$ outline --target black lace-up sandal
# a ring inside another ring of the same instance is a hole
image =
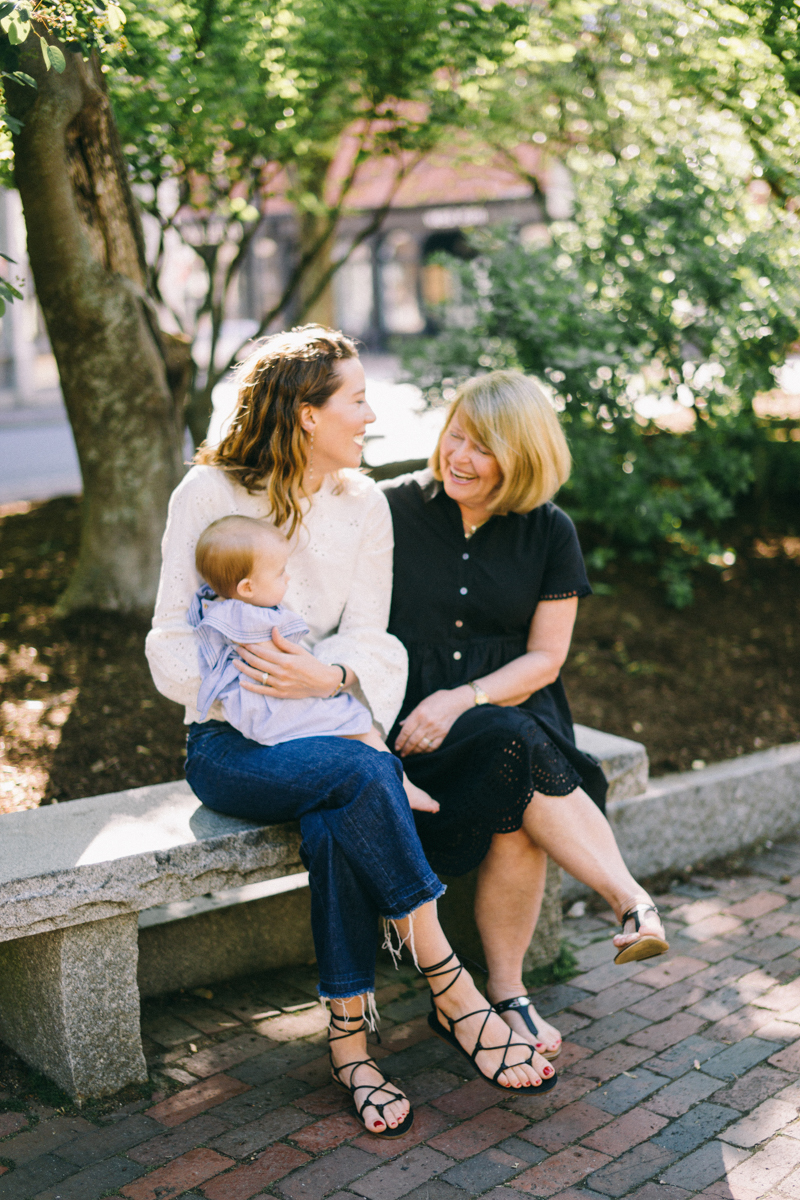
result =
[[[469,1061],[487,1083],[505,1092],[514,1092],[519,1090],[497,1082],[499,1077],[504,1071],[516,1066],[531,1065],[535,1051],[526,1042],[514,1042],[514,1032],[509,1028],[508,1039],[504,1044],[489,1046],[482,1044],[483,1032],[494,1010],[491,1006],[469,1013],[457,1018],[452,1018],[440,1012],[434,1001],[451,988],[456,982],[464,968],[453,950],[443,961],[428,968],[420,967],[421,972],[429,979],[453,973],[453,979],[438,992],[431,991],[432,1012],[428,1014],[428,1025],[434,1033],[453,1047]],[[470,1017],[481,1015],[485,1017],[472,1051],[467,1051],[460,1043],[455,1033],[456,1025]],[[479,1053],[503,1050],[503,1060],[492,1077],[482,1071],[477,1061]],[[556,1085],[558,1078],[555,1071],[550,1079],[542,1079],[539,1085],[526,1085],[537,1095],[550,1090]],[[516,1063],[507,1063],[506,1058],[509,1049],[512,1045],[525,1047],[529,1056]],[[447,1022],[447,1027],[442,1023],[442,1019]],[[448,966],[454,959],[456,964]]]
[[[614,964],[621,965],[629,962],[642,960],[665,953],[669,948],[669,944],[665,939],[653,934],[645,933],[636,941],[622,948],[614,959]],[[660,915],[656,906],[650,902],[643,901],[632,906],[622,914],[620,919],[621,931],[625,933],[625,925],[629,920],[633,920],[635,924],[635,932],[639,934],[644,914],[651,912]]]
[[[329,1047],[329,1056],[332,1076],[335,1083],[350,1094],[359,1120],[367,1132],[375,1136],[387,1139],[395,1139],[401,1137],[411,1129],[415,1118],[412,1109],[399,1125],[391,1129],[384,1115],[384,1108],[397,1100],[407,1100],[406,1096],[391,1085],[385,1078],[374,1060],[370,1058],[348,1062],[336,1068]],[[352,1069],[349,1077],[352,1082],[354,1070],[363,1065],[368,1065],[383,1077],[383,1082],[376,1085],[368,1084],[354,1085],[345,1083],[339,1076],[342,1071]],[[329,1043],[350,1037],[367,1029],[366,1022],[362,1020],[356,1027],[350,1027],[331,1013],[331,1029],[336,1030],[339,1036],[329,1036]],[[384,1122],[384,1130],[369,1129],[362,1115],[368,1106],[373,1107]],[[377,1102],[371,1098],[378,1092],[388,1093],[392,1099]],[[367,1092],[366,1097],[359,1102],[357,1093],[361,1091]]]
[[[531,1009],[536,1010],[529,996],[525,995],[501,1001],[492,1005],[498,1014],[513,1010],[518,1012],[530,1033],[542,1044],[539,1030],[531,1014]],[[544,1049],[537,1052],[550,1061],[554,1060],[561,1052],[561,1043],[552,1051]]]

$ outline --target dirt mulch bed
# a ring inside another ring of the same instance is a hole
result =
[[[564,678],[575,721],[644,742],[648,751],[652,776],[681,771],[800,739],[800,558],[764,558],[755,550],[749,558],[741,555],[727,582],[710,569],[697,586],[695,604],[679,612],[664,605],[662,588],[642,569],[629,566],[603,578],[614,592],[583,601]],[[758,545],[770,552],[781,544],[777,538],[771,546]],[[784,539],[793,553],[798,539]]]
[[[565,679],[576,721],[645,742],[654,775],[709,763],[770,746],[800,740],[800,678],[796,646],[800,624],[800,559],[786,557],[776,540],[772,558],[742,555],[726,582],[710,571],[699,583],[695,605],[678,613],[665,605],[660,588],[643,568],[621,567],[599,580],[604,593],[583,602]],[[0,510],[0,680],[2,687],[0,762],[0,813],[174,779],[182,775],[185,731],[180,708],[155,692],[142,651],[147,625],[110,615],[89,615],[57,622],[50,609],[65,585],[76,553],[79,529],[79,500],[59,499],[43,503],[12,505]]]

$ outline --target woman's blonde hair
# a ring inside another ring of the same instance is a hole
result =
[[[287,533],[290,537],[302,520],[303,477],[308,464],[310,438],[300,423],[300,409],[305,405],[321,408],[342,383],[335,369],[337,362],[359,356],[355,342],[340,332],[317,325],[309,325],[269,336],[237,369],[235,376],[239,386],[238,406],[227,434],[217,446],[204,442],[195,454],[195,463],[219,467],[252,493],[266,490],[274,523],[281,527],[288,525]]]
[[[441,481],[440,454],[444,436],[455,415],[469,436],[494,454],[502,474],[502,481],[490,504],[491,510],[498,515],[529,512],[549,500],[568,479],[571,467],[571,455],[552,403],[537,381],[517,371],[499,370],[466,381],[460,386],[448,411],[445,424],[429,463],[435,477]]]

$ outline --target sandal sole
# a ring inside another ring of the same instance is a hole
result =
[[[613,960],[616,965],[623,965],[632,961],[639,961],[663,954],[669,949],[669,944],[664,940],[652,935],[646,935],[635,942],[622,949]]]
[[[507,1094],[509,1093],[516,1094],[520,1092],[532,1093],[538,1095],[553,1088],[558,1081],[558,1075],[554,1072],[552,1079],[542,1079],[540,1085],[516,1088],[503,1085],[481,1071],[470,1055],[460,1044],[455,1036],[442,1026],[437,1017],[435,1012],[430,1012],[427,1018],[428,1024],[434,1034],[456,1049],[463,1057],[467,1059],[483,1080],[491,1086]]]

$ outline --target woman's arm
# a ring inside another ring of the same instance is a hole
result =
[[[555,681],[568,654],[578,606],[577,596],[566,599],[542,601],[537,605],[530,627],[526,653],[496,671],[475,680],[493,704],[507,707],[523,703],[530,695]],[[432,751],[441,744],[458,716],[475,705],[476,695],[468,683],[458,688],[440,690],[427,697],[405,718],[395,744],[396,752],[402,756]]]
[[[213,468],[195,467],[187,475],[170,498],[167,523],[162,542],[162,566],[152,627],[146,639],[146,654],[155,685],[160,692],[172,700],[194,710],[201,681],[198,659],[196,634],[187,620],[187,611],[195,592],[201,581],[196,571],[194,558],[197,541],[203,529],[214,520],[235,513],[236,508],[221,472]]]

